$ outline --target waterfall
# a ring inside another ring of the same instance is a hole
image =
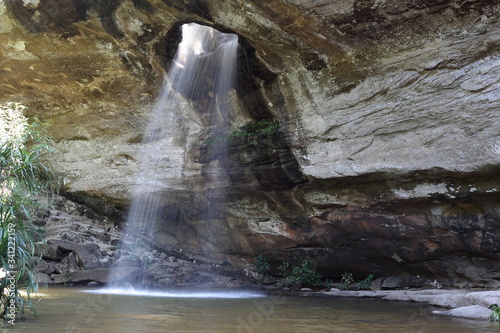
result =
[[[168,163],[181,163],[185,160],[184,151],[176,142],[176,134],[178,130],[178,113],[185,107],[193,107],[203,113],[205,125],[220,131],[226,131],[229,123],[230,111],[229,92],[233,90],[238,42],[238,35],[222,33],[210,27],[191,23],[182,25],[182,37],[175,56],[165,77],[162,89],[157,99],[144,134],[137,160],[138,170],[135,176],[135,185],[131,191],[132,200],[124,229],[125,238],[132,242],[153,239],[155,231],[154,225],[165,219],[165,213],[180,219],[177,212],[167,212],[157,207],[162,207],[164,197],[157,194],[167,192],[177,184],[182,189],[182,174],[175,173],[171,170],[182,170],[182,164],[175,167],[167,167]],[[211,177],[224,178],[219,174],[223,168],[220,164],[223,159],[222,154],[224,142],[218,142],[211,153],[218,155],[216,163],[211,163],[214,169],[208,171]],[[200,216],[208,219],[216,213],[210,208]],[[117,270],[128,263],[118,264]],[[166,179],[171,180],[168,185],[164,184]],[[165,156],[166,150],[169,157],[167,162]],[[117,280],[116,276],[111,276],[111,280]]]

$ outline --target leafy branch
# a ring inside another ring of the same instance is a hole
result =
[[[1,272],[5,275],[0,281],[0,317],[9,318],[13,316],[25,317],[26,307],[36,316],[35,303],[32,298],[32,294],[37,292],[38,285],[35,279],[35,266],[38,260],[35,247],[35,241],[41,238],[41,233],[32,226],[31,221],[39,206],[33,198],[34,195],[41,194],[46,192],[53,193],[57,188],[56,176],[45,156],[51,149],[51,140],[46,134],[44,125],[37,119],[30,124],[23,114],[25,108],[22,104],[9,103],[0,107],[0,260]],[[16,310],[8,309],[7,306],[15,303]],[[26,296],[21,295],[20,290],[25,290]]]

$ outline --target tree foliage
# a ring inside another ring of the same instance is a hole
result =
[[[45,130],[45,125],[36,119],[31,124],[23,114],[25,107],[19,104],[9,103],[0,107],[0,257],[1,275],[6,275],[0,281],[0,316],[8,319],[24,317],[26,309],[30,309],[32,313],[36,315],[35,303],[32,296],[37,290],[37,285],[35,277],[36,254],[35,241],[41,237],[31,223],[32,217],[39,207],[35,196],[44,193],[52,193],[57,188],[56,177],[45,156],[51,149],[51,141]],[[8,308],[12,303],[17,307],[15,312]]]

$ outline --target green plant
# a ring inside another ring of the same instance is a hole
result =
[[[237,137],[247,137],[268,136],[273,134],[277,132],[279,128],[279,124],[276,122],[263,119],[256,123],[252,123],[245,126],[239,131],[234,129],[230,134],[230,136]]]
[[[489,315],[488,320],[498,322],[500,321],[500,308],[498,305],[494,304],[489,307],[492,311],[493,312]]]
[[[369,289],[374,277],[374,275],[373,274],[369,274],[365,279],[360,281],[358,284],[358,289],[360,290],[364,290]]]
[[[305,286],[316,286],[321,285],[321,281],[323,277],[320,273],[318,273],[311,262],[311,261],[305,259],[300,262],[299,266],[292,266],[288,263],[284,262],[279,268],[283,278],[281,284],[285,286],[292,286],[296,287]]]
[[[71,282],[72,280],[71,272],[70,271],[66,271],[64,276],[65,276],[67,282]]]
[[[328,279],[325,280],[324,285],[326,287],[330,288],[337,287],[337,285],[333,279],[328,278]]]
[[[142,238],[137,238],[135,244],[133,245],[133,249],[145,249],[145,250],[149,249],[149,247],[144,241]]]
[[[354,281],[352,274],[353,273],[349,273],[345,272],[342,274],[341,281],[342,285],[340,289],[348,290]]]
[[[232,130],[227,133],[218,134],[208,140],[207,143],[210,145],[214,145],[220,142],[227,142],[233,139],[240,139],[245,140],[251,144],[256,145],[258,144],[260,139],[270,136],[279,131],[279,124],[275,121],[271,121],[263,119],[257,122],[248,124],[244,126],[239,130],[235,129]]]
[[[280,276],[284,278],[289,274],[290,266],[291,266],[289,262],[282,262],[278,267],[278,271],[280,272]]]
[[[142,264],[143,264],[143,268],[148,268],[150,266],[151,262],[151,257],[148,255],[143,255],[140,260],[141,260]]]
[[[35,241],[42,240],[42,236],[30,222],[40,206],[33,197],[45,193],[52,193],[57,187],[56,177],[45,157],[46,153],[50,151],[51,140],[46,134],[43,124],[36,119],[30,124],[27,119],[22,113],[25,107],[19,104],[9,103],[0,107],[0,261],[2,271],[5,276],[0,282],[0,316],[11,320],[18,316],[24,318],[26,307],[36,316],[36,309],[32,294],[36,292],[38,286],[34,277],[35,273],[35,266],[39,258],[36,254]],[[21,290],[27,295],[22,297]]]
[[[264,275],[267,275],[269,272],[271,268],[267,258],[266,258],[261,255],[259,255],[254,257],[254,260],[256,260],[253,264],[255,268],[256,268],[258,272]]]

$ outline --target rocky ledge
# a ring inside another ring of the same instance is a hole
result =
[[[57,199],[47,214],[34,223],[43,229],[47,241],[40,245],[41,259],[36,266],[38,283],[45,284],[84,285],[101,285],[117,283],[141,283],[146,285],[167,286],[239,287],[253,285],[255,281],[244,269],[232,267],[223,257],[219,260],[210,259],[200,256],[187,254],[175,249],[159,251],[150,247],[141,241],[122,240],[122,233],[112,222],[87,207],[62,198]]]

